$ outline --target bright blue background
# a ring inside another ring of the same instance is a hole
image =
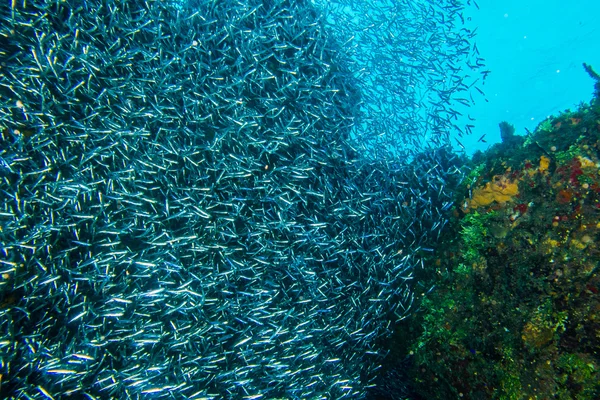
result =
[[[472,93],[477,104],[466,112],[476,118],[473,134],[461,140],[470,155],[474,150],[483,150],[489,145],[500,141],[498,123],[504,120],[515,125],[517,134],[525,134],[525,127],[532,130],[548,116],[569,108],[574,109],[579,103],[591,101],[594,82],[581,66],[584,61],[600,73],[600,0],[578,0],[568,1],[546,0],[477,0],[480,9],[468,6],[464,17],[471,17],[469,28],[478,27],[476,41],[481,57],[486,59],[487,69],[492,71],[483,86],[478,85],[484,92],[489,102],[485,101],[477,92]],[[476,142],[485,133],[487,143]]]

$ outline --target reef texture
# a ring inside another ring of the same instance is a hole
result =
[[[399,351],[398,357],[407,356],[412,362],[411,375],[416,393],[428,399],[599,399],[600,394],[600,227],[600,102],[596,97],[590,105],[582,104],[575,112],[567,111],[545,121],[515,149],[513,144],[501,143],[473,157],[470,175],[458,200],[451,226],[444,243],[430,260],[436,272],[429,280],[437,287],[424,298],[420,314],[401,335],[411,343]]]

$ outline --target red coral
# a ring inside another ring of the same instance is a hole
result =
[[[558,192],[556,197],[556,201],[560,204],[569,204],[571,201],[573,197],[573,193],[572,191],[567,189],[563,189]]]
[[[583,171],[579,168],[573,168],[570,175],[569,181],[570,183],[575,185],[579,183],[578,178],[577,180],[578,176],[579,176],[583,174]]]
[[[528,207],[528,205],[524,203],[519,203],[521,204],[517,204],[513,209],[513,211],[518,212],[521,214],[523,214],[527,211]]]

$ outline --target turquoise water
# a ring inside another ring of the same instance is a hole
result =
[[[468,111],[476,119],[472,137],[464,139],[463,143],[471,154],[474,150],[484,150],[490,144],[500,141],[499,122],[505,120],[514,125],[518,134],[525,134],[525,128],[533,131],[537,125],[547,117],[569,108],[573,109],[582,101],[589,102],[593,89],[593,81],[580,65],[584,62],[600,69],[600,2],[592,0],[580,0],[569,2],[557,0],[502,1],[480,0],[478,9],[473,5],[466,8],[465,15],[471,18],[470,25],[477,28],[476,43],[490,73],[483,88],[488,102],[481,96],[475,96],[476,104]],[[487,144],[476,141],[485,133]]]

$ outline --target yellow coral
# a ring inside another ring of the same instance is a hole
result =
[[[506,203],[519,193],[518,188],[518,184],[516,180],[511,180],[503,175],[499,176],[497,175],[483,187],[479,187],[473,190],[472,197],[466,204],[465,211],[492,204],[494,201],[500,203]]]
[[[542,243],[542,250],[547,254],[549,254],[553,253],[554,249],[560,246],[560,242],[557,242],[559,241],[553,239],[547,238]]]
[[[550,163],[550,159],[547,157],[542,155],[540,159],[539,167],[539,171],[543,173],[544,172],[548,170]]]
[[[541,324],[545,321],[540,321],[540,317],[534,319],[534,320],[526,323],[523,329],[521,338],[525,344],[531,347],[536,348],[541,348],[552,340],[554,334],[553,330]]]
[[[569,244],[571,248],[572,248],[575,250],[582,250],[586,248],[587,246],[587,245],[578,240],[573,238],[570,242]]]
[[[547,157],[542,155],[539,162],[539,166],[540,167],[536,168],[527,160],[523,172],[528,175],[527,176],[531,178],[538,174],[538,173],[547,174],[548,169],[550,164],[550,159]]]
[[[596,163],[595,163],[590,159],[587,157],[577,156],[577,158],[580,163],[582,168],[596,168]]]

